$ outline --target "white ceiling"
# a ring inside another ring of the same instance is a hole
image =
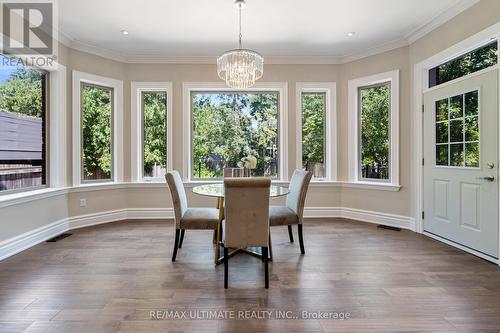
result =
[[[478,1],[472,0],[247,0],[247,8],[243,10],[243,47],[252,48],[266,56],[350,57],[379,49],[400,46],[414,36],[419,36]],[[59,2],[60,16],[60,30],[70,44],[93,51],[124,58],[143,57],[212,57],[237,46],[237,12],[233,6],[233,0],[64,0]],[[349,31],[357,32],[353,37],[346,37]],[[121,34],[122,28],[130,32],[128,36]]]

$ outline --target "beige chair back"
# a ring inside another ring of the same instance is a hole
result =
[[[167,173],[165,177],[171,194],[175,215],[176,230],[180,228],[181,219],[187,209],[187,199],[184,187],[182,180],[178,171],[173,170]]]
[[[302,223],[303,219],[303,214],[306,196],[309,184],[312,177],[312,172],[308,171],[300,170],[295,170],[292,176],[289,187],[289,193],[286,200],[286,206],[293,211],[299,218],[299,223]]]
[[[225,247],[239,248],[252,247],[267,247],[269,236],[269,205],[270,179],[262,178],[230,178],[224,180],[225,194],[225,239],[224,241]]]

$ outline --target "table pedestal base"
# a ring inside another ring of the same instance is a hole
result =
[[[230,258],[235,255],[239,253],[245,253],[258,258],[262,259],[262,252],[260,247],[250,247],[248,248],[244,248],[236,249],[230,248],[229,255]],[[218,265],[224,262],[224,257],[222,256],[217,259],[216,265]],[[269,251],[268,261],[272,261],[272,251]],[[271,250],[271,242],[269,242],[269,247]],[[223,243],[219,243],[221,244],[219,245],[223,247]]]

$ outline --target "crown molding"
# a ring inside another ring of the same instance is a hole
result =
[[[403,37],[411,44],[418,40],[447,22],[464,11],[476,4],[481,0],[463,0],[458,3],[449,7],[449,8],[432,18]]]
[[[481,0],[462,0],[456,4],[451,6],[401,38],[388,42],[376,47],[371,48],[359,53],[341,56],[309,55],[295,55],[265,56],[265,64],[281,64],[285,65],[314,64],[320,65],[335,64],[343,64],[386,52],[402,47],[410,45],[461,13],[479,2]],[[128,54],[122,53],[92,45],[92,44],[80,41],[59,30],[59,36],[58,41],[69,48],[98,56],[125,63],[164,64],[208,64],[212,65],[216,63],[216,56],[163,56]]]
[[[405,39],[397,39],[373,48],[371,48],[361,53],[354,54],[342,57],[339,59],[341,64],[349,63],[358,60],[371,56],[394,50],[409,45],[408,41]]]

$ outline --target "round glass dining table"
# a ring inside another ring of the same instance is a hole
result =
[[[199,195],[213,197],[217,198],[217,208],[219,211],[219,221],[216,232],[214,234],[214,242],[216,246],[215,265],[219,264],[223,262],[223,258],[220,257],[220,246],[224,246],[221,240],[222,232],[222,224],[224,217],[224,183],[214,183],[212,184],[206,184],[193,187],[192,192]],[[289,189],[285,187],[274,185],[270,185],[270,197],[278,197],[286,195],[289,193]],[[231,256],[241,251],[257,256],[261,257],[260,249],[251,248],[247,249],[236,249],[228,254]],[[272,255],[271,236],[269,242],[269,259],[272,260]]]
[[[193,193],[201,195],[214,197],[223,198],[224,196],[224,183],[215,183],[213,184],[206,184],[197,186],[192,189]],[[271,185],[270,190],[270,197],[277,197],[286,195],[289,193],[289,189],[281,186]]]

